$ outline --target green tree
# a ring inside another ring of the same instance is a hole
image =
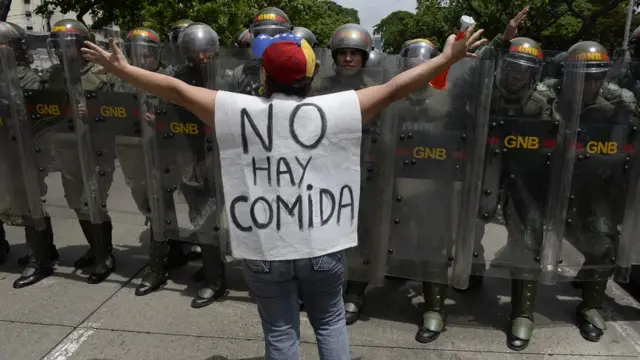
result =
[[[48,17],[56,10],[64,13],[75,12],[80,21],[85,14],[90,14],[94,20],[92,27],[97,30],[114,22],[123,29],[130,29],[137,26],[148,26],[162,34],[166,34],[172,22],[185,18],[208,24],[219,34],[223,45],[230,45],[240,31],[248,28],[254,15],[261,9],[268,6],[277,7],[285,11],[294,25],[307,27],[317,36],[319,46],[328,44],[330,36],[337,27],[346,23],[360,23],[357,10],[343,7],[329,0],[159,0],[152,2],[116,0],[105,1],[101,0],[43,0],[41,5],[36,9],[36,13]]]
[[[459,19],[464,14],[472,16],[481,28],[485,29],[485,36],[490,38],[503,32],[508,21],[520,10],[526,6],[530,8],[525,25],[519,30],[519,36],[526,36],[540,41],[546,50],[565,50],[576,42],[583,40],[593,40],[601,43],[612,51],[622,45],[628,0],[449,0],[447,7],[437,0],[417,0],[416,11],[411,21],[409,15],[401,18],[393,13],[386,17],[374,29],[374,33],[382,36],[385,51],[397,53],[405,40],[417,37],[426,37],[442,45],[447,35],[456,31]],[[397,28],[403,28],[407,37],[398,36]],[[633,27],[640,25],[640,17],[634,16]]]

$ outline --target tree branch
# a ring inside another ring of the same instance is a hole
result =
[[[481,18],[483,17],[480,11],[478,11],[476,7],[473,4],[471,0],[466,0],[466,2],[471,12],[473,12],[476,18]]]
[[[587,19],[583,19],[583,23],[580,28],[572,38],[572,43],[578,42],[582,37],[585,32],[594,27],[595,24],[600,17],[615,9],[623,0],[610,0],[610,2],[591,14]]]
[[[544,24],[545,29],[546,28],[550,28],[553,25],[559,20],[570,12],[568,9],[567,11],[559,15],[556,15],[553,19],[553,20],[549,22]]]
[[[567,0],[566,2],[568,10],[572,15],[577,18],[582,20],[583,24],[588,20],[588,19],[577,11],[573,6],[573,0]]]
[[[83,18],[95,5],[94,1],[89,1],[80,7],[75,18],[83,24],[88,27],[86,23]]]

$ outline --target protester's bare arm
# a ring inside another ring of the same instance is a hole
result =
[[[115,44],[113,38],[109,40],[111,53],[90,42],[85,42],[85,47],[82,48],[83,55],[86,59],[102,66],[109,72],[139,88],[144,90],[159,98],[185,108],[191,112],[210,127],[214,127],[215,109],[215,100],[217,91],[189,85],[175,78],[152,72],[130,65],[122,53]]]
[[[465,36],[456,42],[455,35],[451,35],[448,39],[442,54],[396,76],[384,84],[359,90],[356,92],[359,100],[362,118],[362,122],[366,123],[376,116],[380,111],[389,106],[395,101],[402,99],[415,92],[421,89],[439,73],[456,62],[460,59],[467,56],[471,57],[476,55],[470,53],[469,51],[483,45],[487,39],[478,40],[482,33],[483,29],[473,33],[474,25],[465,32]]]

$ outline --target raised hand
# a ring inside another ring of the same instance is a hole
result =
[[[509,41],[516,37],[518,33],[518,29],[522,24],[526,18],[526,16],[529,10],[529,7],[526,7],[520,11],[515,17],[511,19],[504,30],[503,37],[505,41]]]
[[[117,46],[113,38],[109,38],[109,45],[111,53],[92,43],[87,41],[84,42],[84,46],[81,50],[84,58],[87,60],[102,66],[107,71],[113,73],[126,67],[128,63],[125,57],[121,51]]]
[[[474,33],[475,23],[465,31],[464,37],[456,41],[456,35],[450,35],[445,44],[442,54],[450,58],[454,62],[466,57],[474,57],[477,55],[470,52],[488,42],[486,39],[479,39],[484,30],[483,29],[479,30]]]

